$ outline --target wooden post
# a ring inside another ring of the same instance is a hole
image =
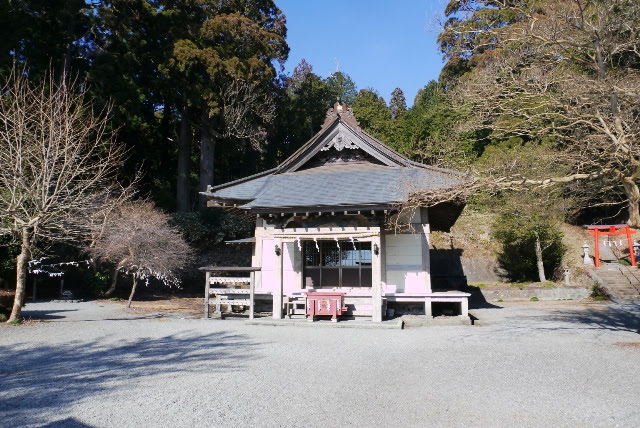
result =
[[[210,280],[211,274],[208,270],[206,273],[205,298],[204,296],[204,315],[205,319],[209,318],[209,310],[210,288]]]
[[[593,231],[596,238],[596,244],[594,252],[595,252],[594,257],[596,258],[595,263],[596,261],[596,267],[600,267],[600,236],[598,228],[595,228]]]
[[[250,272],[250,306],[249,319],[252,320],[254,319],[254,310],[255,288],[255,272]]]
[[[432,313],[432,301],[431,297],[426,297],[425,300],[425,316],[429,318],[433,318]]]
[[[220,319],[223,319],[222,315],[221,306],[221,296],[218,292],[218,294],[216,294],[216,308],[215,312],[216,316],[220,316]]]
[[[275,252],[276,250],[274,273],[276,284],[276,288],[273,294],[273,311],[272,315],[273,319],[282,319],[283,303],[283,255],[284,251],[283,246],[282,239],[275,239]]]
[[[631,235],[630,227],[628,225],[626,228],[626,233],[628,242],[629,250],[630,255],[631,265],[635,267],[636,266],[635,253],[634,255],[633,241]]]
[[[371,244],[372,246],[372,322],[382,322],[382,285],[381,281],[382,273],[381,267],[382,265],[381,260],[384,255],[384,250],[380,247],[381,243],[380,237],[379,235],[372,238]],[[378,247],[378,254],[375,254],[375,248]]]
[[[463,298],[460,303],[461,305],[461,316],[465,318],[467,318],[469,317],[468,312],[468,300],[467,298]]]

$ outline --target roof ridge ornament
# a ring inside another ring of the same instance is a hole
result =
[[[335,119],[339,117],[343,122],[351,126],[355,129],[360,129],[359,124],[354,116],[353,109],[347,106],[345,102],[339,100],[339,101],[335,103],[333,107],[328,109],[323,127],[325,127],[332,123]]]

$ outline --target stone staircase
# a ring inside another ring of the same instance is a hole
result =
[[[610,294],[613,300],[619,302],[636,302],[640,303],[640,270],[636,267],[627,266],[616,263],[602,263],[600,268],[595,269],[595,275],[601,280],[602,284]]]
[[[600,261],[607,263],[617,263],[618,258],[614,252],[618,248],[609,246],[604,243],[607,241],[600,241],[599,251]]]

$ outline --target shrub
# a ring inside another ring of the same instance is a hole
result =
[[[184,239],[191,245],[198,248],[210,247],[220,243],[225,240],[234,239],[249,236],[254,228],[251,222],[218,209],[208,209],[204,211],[188,213],[176,213],[172,215],[172,222],[183,234]]]
[[[84,281],[87,286],[88,290],[93,297],[99,297],[103,296],[109,285],[109,273],[98,270],[94,272],[92,269],[87,269],[84,273]]]
[[[522,216],[515,212],[509,212],[499,216],[493,226],[492,231],[493,236],[503,246],[498,258],[499,263],[506,273],[509,280],[518,282],[527,281],[539,281],[535,248],[536,239],[539,238],[542,251],[545,275],[550,278],[561,264],[565,249],[562,240],[562,233],[556,225],[543,217]]]
[[[609,292],[608,294],[607,290],[602,287],[599,283],[595,282],[592,287],[592,291],[590,296],[593,300],[598,301],[605,301],[610,299]]]

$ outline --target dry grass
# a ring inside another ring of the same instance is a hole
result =
[[[442,232],[433,232],[431,238],[431,243],[434,248],[456,248],[463,249],[465,257],[496,257],[499,250],[499,245],[491,236],[491,225],[496,215],[492,214],[481,213],[468,209],[466,209],[453,227],[450,233]]]
[[[180,315],[191,318],[202,318],[204,313],[204,303],[203,298],[181,298],[175,297],[173,298],[160,296],[151,300],[137,301],[134,300],[131,305],[130,311],[141,314],[158,313],[163,313],[176,315]],[[106,300],[105,303],[111,303],[123,306],[127,305],[125,300],[116,301]]]

